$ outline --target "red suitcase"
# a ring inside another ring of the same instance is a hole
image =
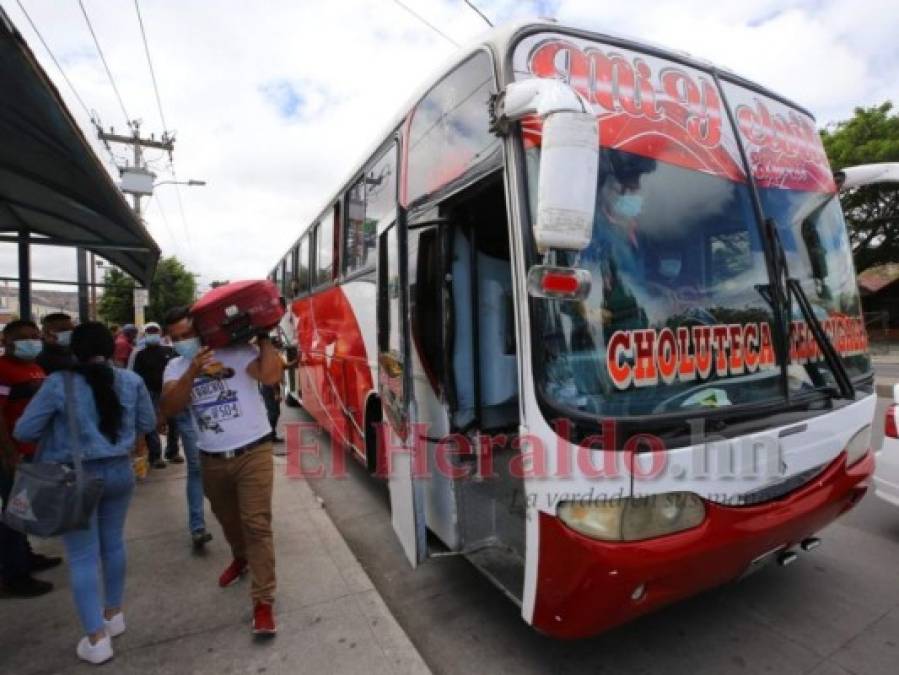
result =
[[[270,330],[278,324],[284,313],[280,300],[280,293],[276,285],[268,280],[249,280],[227,283],[204,294],[192,307],[193,324],[199,335],[202,342],[209,347],[216,348],[247,341],[260,332]]]

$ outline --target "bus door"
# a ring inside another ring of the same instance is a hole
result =
[[[406,262],[405,228],[394,221],[380,236],[378,244],[378,388],[384,414],[381,429],[381,446],[387,472],[393,527],[413,568],[426,557],[426,542],[423,486],[420,479],[414,475],[416,445],[413,432],[415,419],[411,381],[408,313],[408,266]]]

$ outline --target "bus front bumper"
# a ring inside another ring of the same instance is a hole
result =
[[[825,471],[807,485],[781,499],[755,506],[733,507],[706,502],[706,520],[695,529],[639,542],[604,542],[588,538],[566,527],[559,519],[542,511],[539,515],[539,557],[535,607],[532,622],[536,629],[558,638],[587,637],[741,576],[758,565],[753,562],[799,544],[859,502],[867,491],[874,464],[872,452],[847,469],[843,452]]]

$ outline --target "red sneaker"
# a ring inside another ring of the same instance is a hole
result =
[[[223,588],[231,585],[240,579],[247,571],[247,561],[240,559],[234,559],[228,567],[223,571],[218,580],[219,586]]]
[[[271,603],[263,602],[255,602],[252,629],[253,634],[258,635],[274,635],[277,631],[273,614],[273,607]]]

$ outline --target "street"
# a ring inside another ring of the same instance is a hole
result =
[[[434,557],[412,571],[392,531],[386,487],[350,460],[346,478],[308,480],[344,538],[431,669],[436,673],[504,672],[529,673],[807,673],[818,675],[895,673],[899,655],[899,584],[896,577],[899,558],[899,511],[869,493],[859,506],[820,534],[824,544],[788,568],[769,567],[752,576],[691,599],[594,638],[573,642],[558,642],[540,635],[521,620],[518,608],[462,557]],[[878,445],[887,401],[880,398],[875,429]],[[287,408],[286,419],[309,420],[303,412]]]

